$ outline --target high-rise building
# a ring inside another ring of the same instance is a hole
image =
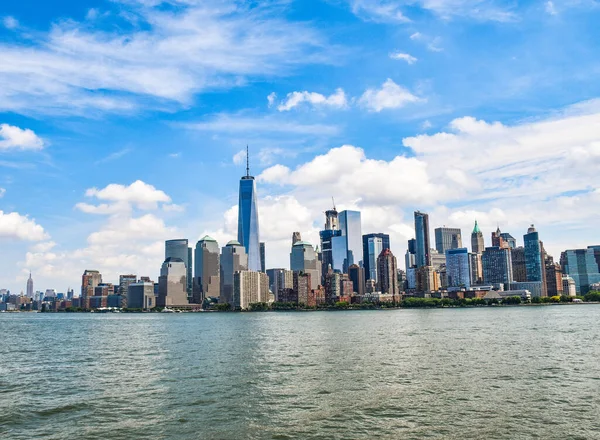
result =
[[[127,307],[135,309],[150,309],[156,306],[156,298],[154,294],[154,283],[148,282],[136,282],[128,285],[126,296],[127,296]]]
[[[491,239],[492,237],[492,247],[498,247],[503,248],[508,247],[508,244],[505,242],[503,236],[502,238],[502,233],[498,225],[496,232],[492,232]]]
[[[527,274],[525,254],[525,247],[516,247],[511,249],[511,256],[513,271],[513,278],[515,282],[527,282]]]
[[[439,275],[436,273],[435,269],[431,266],[422,266],[416,269],[416,291],[426,293],[437,291],[439,289],[440,285]]]
[[[554,296],[561,296],[564,294],[563,285],[563,278],[562,269],[559,263],[554,263],[553,257],[547,255],[545,262],[546,277],[547,291],[547,295],[551,297]]]
[[[383,250],[390,249],[390,239],[388,234],[378,233],[363,235],[363,264],[366,280],[374,279],[377,284],[377,259]]]
[[[29,298],[33,298],[34,291],[33,286],[33,281],[31,272],[30,271],[30,275],[27,281],[26,292],[26,296]]]
[[[330,267],[335,271],[334,262],[334,238],[341,236],[342,232],[339,230],[338,213],[334,204],[333,208],[325,212],[326,220],[324,227],[324,230],[320,231],[321,251],[321,260],[323,277],[327,274]],[[343,242],[337,244],[336,248],[338,255],[337,259],[339,260],[340,256],[339,255],[341,252],[343,259],[344,249],[337,249]],[[339,269],[341,272],[342,268]]]
[[[188,239],[173,239],[165,241],[165,260],[172,258],[181,259],[184,263],[186,267],[186,278],[187,282],[186,289],[187,295],[191,297],[192,293],[193,281],[191,251],[188,245]]]
[[[510,233],[501,233],[500,236],[508,246],[509,247],[512,249],[516,248],[517,247],[516,240]]]
[[[353,211],[345,210],[340,213],[339,218],[339,228],[342,233],[340,241],[343,241],[343,245],[336,247],[336,242],[339,239],[334,239],[334,263],[336,270],[340,266],[336,260],[336,250],[345,247],[345,256],[341,265],[343,273],[348,273],[348,269],[352,264],[363,265],[362,259],[363,255],[362,230],[361,223],[361,213],[357,211]],[[344,255],[341,253],[340,258]]]
[[[277,269],[269,269],[266,271],[269,278],[270,288],[273,293],[275,297],[275,302],[285,302],[280,300],[280,294],[283,289],[293,289],[293,271],[281,268]]]
[[[260,242],[260,254],[261,268],[261,272],[265,273],[266,271],[266,259],[265,242]]]
[[[483,253],[482,258],[483,274],[484,282],[487,284],[504,284],[513,282],[512,266],[511,257],[511,252],[509,248],[503,248],[496,246],[491,247],[487,247]]]
[[[247,310],[251,304],[258,303],[265,303],[269,302],[269,280],[267,274],[262,272],[246,270],[242,270],[234,272],[233,279],[233,305],[236,309]]]
[[[416,245],[415,253],[416,255],[416,267],[431,266],[430,252],[429,221],[428,214],[417,211],[414,214],[415,223]]]
[[[364,295],[365,291],[365,268],[361,267],[356,264],[354,264],[349,267],[349,278],[353,284],[353,291],[359,295]]]
[[[459,288],[470,288],[471,284],[471,275],[469,259],[469,253],[467,248],[458,248],[456,249],[450,249],[446,250],[446,262],[447,284],[448,287]]]
[[[577,295],[586,295],[590,290],[590,285],[600,282],[600,246],[591,246],[586,249],[565,250],[561,255],[560,262],[563,269],[563,273],[574,280]]]
[[[311,276],[311,280],[312,284],[311,289],[316,289],[320,283],[321,275],[318,258],[314,248],[311,244],[300,240],[293,245],[290,255],[290,267],[292,271],[296,272],[309,273]]]
[[[462,234],[460,228],[450,228],[443,226],[445,227],[436,228],[434,232],[435,232],[435,238],[436,250],[441,254],[445,254],[446,250],[453,249],[462,248]]]
[[[223,246],[220,261],[220,295],[219,302],[233,305],[234,281],[234,276],[235,272],[248,270],[248,258],[244,247],[238,241],[232,240],[224,247]]]
[[[394,296],[394,297],[398,295],[400,290],[398,286],[397,265],[397,260],[389,248],[388,249],[384,249],[378,257],[377,262],[378,272],[377,276],[378,280],[378,290],[383,294],[389,294]]]
[[[259,221],[255,178],[249,173],[249,158],[247,149],[247,162],[246,175],[241,178],[239,192],[238,223],[238,240],[245,249],[248,259],[248,269],[252,271],[261,271],[262,268],[260,250],[260,244]]]
[[[134,274],[128,274],[126,275],[120,275],[119,278],[119,284],[118,291],[119,295],[121,295],[125,297],[127,297],[128,287],[130,284],[138,282],[137,281],[137,276]]]
[[[532,224],[527,233],[524,236],[525,260],[527,277],[527,281],[534,282],[542,282],[542,296],[547,296],[547,290],[545,266],[545,259],[543,245],[539,239],[539,235],[534,226]]]
[[[194,280],[193,284],[194,292],[194,303],[202,303],[205,298],[213,298],[218,299],[220,296],[220,262],[219,247],[217,241],[209,236],[205,236],[197,242],[195,249],[194,267]]]
[[[297,243],[297,242],[302,241],[301,234],[300,232],[293,232],[292,237],[292,246]]]
[[[485,248],[484,239],[483,233],[481,232],[476,219],[474,228],[472,232],[471,239],[472,252],[478,254],[482,254]]]
[[[471,278],[470,276],[471,282],[471,286],[478,285],[483,283],[483,273],[482,258],[482,254],[476,253],[469,253],[469,259]]]
[[[443,267],[446,265],[446,254],[441,254],[435,249],[430,249],[430,265],[437,271],[438,271]]]
[[[95,293],[95,288],[102,283],[102,277],[99,271],[95,270],[85,270],[82,276],[82,282],[80,299],[80,307],[86,309],[90,308],[90,299]]]
[[[189,304],[187,290],[187,275],[188,271],[184,261],[182,259],[174,257],[169,257],[163,262],[158,283],[159,287],[157,302],[157,306],[162,307],[183,306]]]
[[[294,296],[298,304],[308,305],[309,300],[309,296],[312,289],[311,284],[313,284],[312,278],[310,273],[297,272],[293,272],[293,284]]]

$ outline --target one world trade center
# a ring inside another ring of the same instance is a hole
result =
[[[241,178],[240,183],[239,198],[238,221],[238,240],[245,248],[248,258],[248,269],[252,271],[261,271],[261,266],[259,226],[255,178],[249,174],[249,168],[248,147],[247,149],[247,162],[246,175]]]

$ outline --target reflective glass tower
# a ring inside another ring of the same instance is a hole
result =
[[[249,168],[248,149],[247,152],[247,162],[246,175],[242,177],[240,181],[238,219],[238,240],[245,249],[248,257],[248,269],[252,271],[261,271],[262,267],[261,260],[259,232],[259,226],[257,202],[255,178],[249,174]]]
[[[363,250],[362,236],[361,219],[361,213],[358,211],[351,211],[347,210],[341,212],[339,216],[339,224],[345,246],[346,256],[342,265],[343,269],[343,273],[347,273],[350,266],[354,264],[362,266]],[[335,260],[335,243],[334,245],[334,261],[337,267],[337,263]]]
[[[416,245],[415,253],[416,255],[416,266],[419,267],[432,265],[431,264],[429,230],[429,221],[428,214],[417,211],[414,213],[415,223]]]
[[[377,275],[377,259],[383,250],[390,248],[390,239],[388,234],[378,233],[363,235],[363,263],[365,271],[365,276],[367,280],[373,280],[377,283],[378,282]]]

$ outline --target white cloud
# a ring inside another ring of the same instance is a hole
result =
[[[246,161],[247,153],[245,149],[237,152],[233,157],[233,163],[238,166],[244,164]]]
[[[354,14],[366,20],[378,22],[405,23],[411,22],[409,18],[405,16],[401,8],[401,2],[385,0],[350,0],[352,10]]]
[[[48,238],[48,234],[45,232],[43,227],[39,225],[33,220],[16,212],[6,213],[0,210],[0,238],[9,238],[27,241],[41,241]]]
[[[4,188],[0,188],[0,198],[4,197],[5,193],[6,193],[6,189]]]
[[[135,206],[141,209],[152,210],[157,208],[158,203],[170,203],[171,199],[167,194],[151,185],[139,180],[128,186],[117,184],[110,184],[103,189],[91,188],[86,191],[86,197],[94,197],[100,200],[108,201],[113,203],[113,205],[100,205],[96,206],[96,212],[84,203],[76,205],[85,212],[109,214],[117,211],[109,211],[115,206]]]
[[[329,96],[328,97],[319,93],[306,91],[300,92],[296,91],[288,94],[285,101],[284,101],[277,107],[279,111],[288,111],[298,106],[303,103],[308,103],[314,106],[321,106],[335,108],[343,108],[347,107],[348,103],[345,93],[342,88],[338,88],[335,93]]]
[[[45,241],[36,244],[31,247],[31,251],[39,253],[40,252],[48,252],[56,246],[56,243],[53,241]]]
[[[19,25],[19,24],[18,20],[11,16],[4,16],[2,20],[4,27],[10,30],[16,29]]]
[[[545,9],[548,14],[554,16],[558,14],[557,10],[553,2],[554,1],[547,1],[545,4]]]
[[[422,101],[422,99],[414,95],[408,90],[403,87],[396,84],[393,80],[388,78],[382,85],[381,89],[367,89],[361,97],[359,103],[372,111],[379,112],[385,109],[395,109],[403,107],[407,104]]]
[[[392,59],[397,60],[401,60],[405,61],[410,65],[415,64],[418,60],[414,57],[409,54],[405,53],[397,52],[395,53],[390,53],[389,57]]]
[[[268,106],[269,108],[273,106],[274,105],[277,98],[277,95],[274,91],[267,96],[268,104]]]
[[[85,21],[63,20],[52,25],[49,32],[28,35],[27,46],[0,44],[3,60],[0,66],[0,110],[28,113],[48,113],[88,115],[89,110],[128,112],[150,107],[164,109],[191,105],[195,94],[208,90],[236,87],[245,83],[248,78],[279,76],[293,70],[300,64],[329,62],[325,51],[334,49],[325,44],[320,33],[309,23],[285,21],[272,12],[282,4],[263,4],[259,6],[228,0],[208,0],[201,2],[173,2],[170,8],[164,8],[163,2],[121,1],[118,7],[122,13],[103,16],[109,25],[96,30]]]
[[[27,150],[41,150],[44,146],[43,140],[36,135],[31,129],[24,129],[6,124],[0,124],[0,150],[16,149]]]

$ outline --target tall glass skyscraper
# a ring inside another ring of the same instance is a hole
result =
[[[377,283],[378,282],[377,275],[377,259],[383,250],[390,249],[390,240],[388,234],[377,233],[371,234],[363,235],[363,263],[365,271],[365,276],[367,280],[373,280]]]
[[[362,240],[361,213],[358,211],[350,211],[346,210],[341,212],[339,216],[339,223],[346,250],[346,257],[343,263],[343,273],[347,273],[350,266],[354,264],[362,266],[363,249]]]
[[[458,248],[456,249],[447,249],[445,254],[446,256],[446,263],[448,282],[448,287],[452,287],[459,288],[463,287],[469,289],[471,284],[471,274],[468,248]]]
[[[186,267],[186,272],[187,280],[186,289],[189,297],[192,295],[193,278],[192,271],[192,250],[188,246],[188,239],[174,239],[165,241],[165,260],[169,258],[178,258],[182,260]]]
[[[258,213],[255,178],[249,174],[249,161],[247,157],[247,174],[240,179],[238,219],[238,241],[245,248],[248,258],[248,269],[252,271],[262,271],[260,246]]]
[[[417,211],[414,213],[415,223],[416,245],[415,253],[416,255],[416,267],[431,266],[430,250],[429,223],[428,214]]]
[[[525,261],[527,281],[536,282],[542,282],[542,296],[547,296],[544,256],[542,250],[542,245],[539,239],[539,235],[534,226],[532,224],[527,233],[524,235]]]
[[[590,285],[596,283],[600,282],[600,246],[591,246],[586,249],[565,250],[561,255],[560,261],[563,268],[563,272],[574,280],[576,291],[578,295],[584,295],[588,293],[590,289]]]

